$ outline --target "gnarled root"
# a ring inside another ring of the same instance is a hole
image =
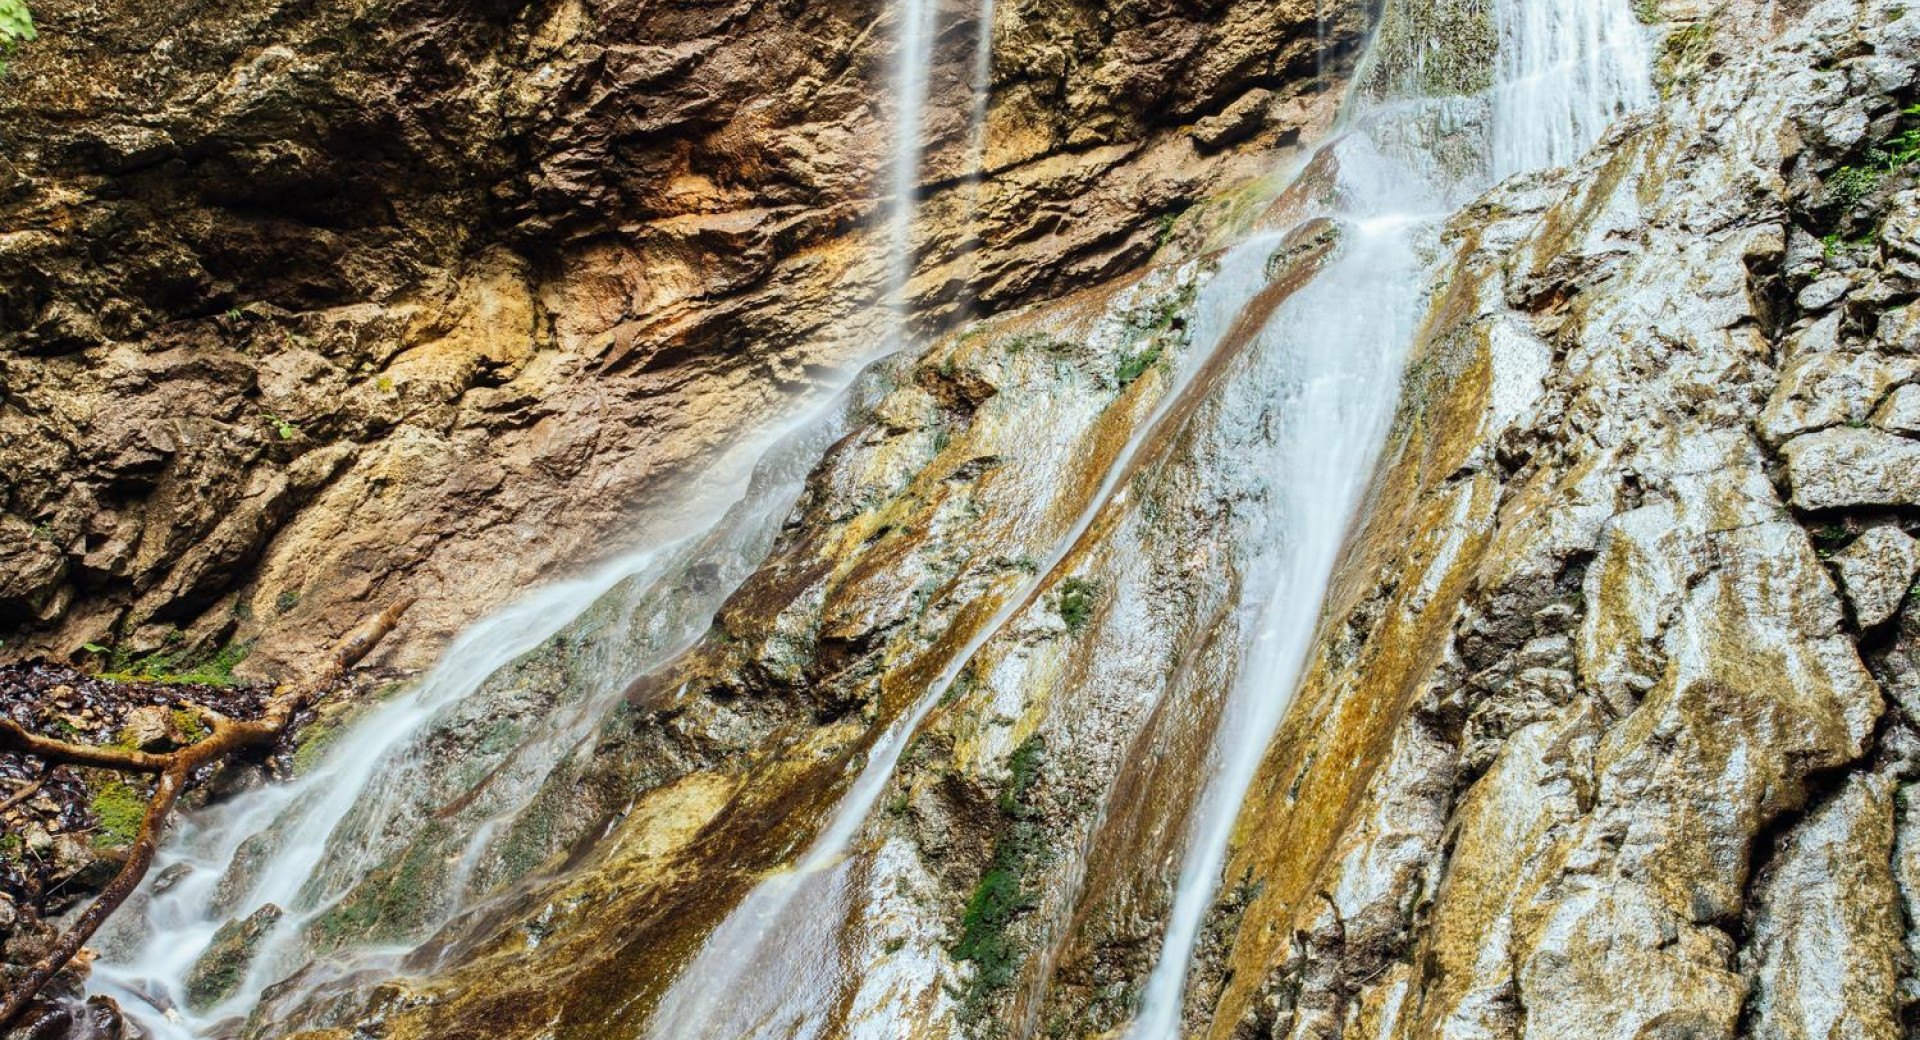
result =
[[[0,1003],[0,1030],[11,1026],[37,995],[74,957],[97,930],[139,885],[152,863],[165,830],[166,819],[198,770],[244,749],[272,741],[283,733],[296,715],[368,653],[390,632],[413,601],[411,596],[387,608],[340,642],[318,674],[303,683],[273,695],[259,718],[237,722],[207,708],[193,707],[211,729],[207,737],[177,750],[161,754],[71,743],[32,734],[9,719],[0,718],[0,750],[36,756],[48,766],[72,765],[158,775],[155,786],[127,860],[109,884]]]

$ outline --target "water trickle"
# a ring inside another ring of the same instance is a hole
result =
[[[473,829],[459,844],[440,890],[443,903],[410,937],[423,937],[477,895],[479,867],[558,761],[586,741],[631,677],[681,651],[702,633],[719,602],[764,556],[814,461],[845,425],[841,408],[816,408],[813,413],[738,445],[715,460],[704,492],[658,523],[650,543],[579,579],[551,584],[470,627],[448,648],[439,665],[407,693],[371,711],[335,742],[336,751],[292,780],[186,818],[166,846],[151,877],[176,880],[123,909],[121,948],[94,966],[93,984],[118,1000],[160,1040],[183,1040],[203,1033],[226,1016],[245,1014],[261,990],[297,971],[313,956],[310,931],[392,853],[391,833],[412,830],[431,814],[434,743],[456,739],[466,718],[500,703],[492,697],[512,687],[515,662],[559,640],[585,657],[569,674],[568,698],[535,723],[511,754],[520,767],[495,773],[488,787],[490,803],[472,810]],[[243,982],[215,1006],[189,1009],[187,980],[223,922],[269,904],[286,911],[256,946]],[[349,948],[321,958],[299,978],[304,989],[354,970],[394,966],[413,944],[405,941],[385,948]]]
[[[890,173],[891,204],[888,227],[887,305],[892,309],[892,350],[906,346],[910,302],[909,295],[914,266],[912,227],[918,208],[923,149],[924,115],[929,90],[937,4],[932,0],[903,0],[897,6],[896,37],[898,41],[893,72],[895,107]]]
[[[845,915],[855,860],[849,853],[915,732],[985,644],[1046,585],[1120,489],[1141,452],[1165,437],[1163,424],[1251,298],[1264,286],[1268,262],[1282,236],[1271,234],[1254,237],[1228,253],[1196,297],[1191,348],[1181,360],[1168,391],[1113,459],[1101,484],[1044,561],[1002,603],[906,712],[874,742],[850,787],[792,870],[765,879],[712,933],[663,998],[647,1034],[649,1040],[691,1040],[722,1036],[753,1040],[808,1040],[822,1036],[845,973],[837,960],[836,925]],[[867,1023],[878,1032],[884,1030],[885,1019]]]
[[[1189,963],[1221,879],[1231,833],[1263,755],[1290,704],[1315,637],[1325,593],[1397,402],[1398,373],[1422,314],[1434,233],[1451,208],[1505,175],[1570,161],[1592,145],[1610,120],[1651,98],[1645,43],[1624,0],[1496,0],[1491,13],[1499,42],[1490,97],[1436,98],[1409,96],[1350,99],[1346,133],[1329,143],[1337,179],[1333,216],[1343,229],[1339,257],[1279,309],[1262,332],[1257,377],[1273,388],[1271,475],[1274,542],[1249,581],[1249,600],[1266,604],[1214,740],[1214,769],[1193,818],[1162,945],[1129,1040],[1168,1040],[1178,1035]],[[1424,61],[1445,42],[1421,40]]]
[[[577,580],[550,585],[469,628],[450,646],[435,669],[405,694],[356,721],[334,742],[340,750],[293,780],[198,814],[180,825],[157,862],[146,891],[113,925],[121,938],[93,971],[94,988],[118,999],[158,1040],[187,1040],[250,1010],[264,989],[298,973],[290,1002],[328,981],[365,969],[394,969],[432,931],[515,877],[488,875],[520,817],[564,762],[588,742],[627,682],[692,645],[722,600],[763,558],[812,466],[846,425],[837,388],[795,406],[806,415],[738,443],[708,465],[702,489],[651,524],[644,546]],[[896,132],[888,173],[890,201],[885,225],[887,334],[874,358],[904,346],[922,149],[921,139],[936,13],[934,0],[910,0],[900,5]],[[464,807],[446,831],[457,835],[436,886],[437,904],[392,943],[328,950],[314,939],[379,868],[414,850],[421,821],[437,815],[453,794]],[[431,747],[496,719],[515,694],[517,661],[563,642],[580,660],[568,666],[564,688],[535,711],[474,797],[447,789]],[[253,948],[241,983],[211,1007],[189,1008],[189,979],[222,925],[270,904],[284,911]],[[151,879],[174,879],[162,892]]]

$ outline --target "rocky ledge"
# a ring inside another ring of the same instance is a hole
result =
[[[381,0],[316,6],[261,0],[183,15],[176,4],[39,5],[40,38],[13,55],[0,103],[0,471],[0,625],[8,654],[78,655],[86,642],[142,654],[182,639],[203,654],[252,644],[245,671],[264,676],[296,668],[381,601],[419,595],[395,654],[413,664],[431,659],[447,635],[537,577],[602,556],[649,506],[685,493],[686,468],[882,346],[884,176],[891,131],[891,4],[615,4],[594,0]],[[1136,267],[1162,245],[1178,213],[1325,124],[1360,25],[1356,11],[1320,23],[1307,0],[1129,5],[1026,0],[996,5],[991,102],[978,155],[971,130],[974,8],[940,6],[912,296],[921,327],[1053,295]]]

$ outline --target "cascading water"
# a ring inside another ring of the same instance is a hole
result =
[[[832,923],[846,905],[854,860],[849,853],[915,732],[974,657],[1016,613],[1028,605],[1122,487],[1140,453],[1165,433],[1161,420],[1173,410],[1214,349],[1224,341],[1238,314],[1264,283],[1266,267],[1279,235],[1259,235],[1229,252],[1196,298],[1192,348],[1181,361],[1169,390],[1112,461],[1101,484],[1052,551],[951,660],[910,709],[875,742],[853,782],[793,869],[763,881],[715,930],[660,1003],[648,1033],[649,1040],[691,1040],[722,1036],[753,1040],[803,1040],[822,1036],[842,973],[833,955]],[[869,1025],[883,1036],[884,1019]]]
[[[710,493],[649,530],[648,545],[586,578],[546,589],[465,632],[435,671],[400,699],[369,712],[316,768],[187,821],[167,848],[144,904],[127,907],[133,924],[94,973],[99,986],[138,1014],[144,1004],[170,1010],[146,1025],[163,1040],[202,1035],[224,1018],[247,1013],[263,989],[296,973],[303,989],[357,969],[393,967],[437,926],[511,880],[495,868],[516,821],[550,776],[585,745],[627,681],[684,648],[770,544],[812,463],[839,428],[836,420],[812,421],[738,447],[714,470]],[[1499,43],[1492,88],[1461,104],[1398,93],[1350,103],[1346,134],[1330,144],[1337,181],[1329,212],[1341,231],[1337,256],[1262,328],[1250,373],[1273,397],[1270,470],[1277,537],[1248,577],[1249,601],[1266,603],[1214,744],[1211,777],[1194,816],[1163,948],[1131,1035],[1155,1040],[1175,1034],[1191,951],[1217,886],[1235,816],[1262,752],[1284,713],[1309,648],[1327,583],[1392,413],[1399,365],[1419,319],[1427,271],[1421,257],[1444,213],[1495,177],[1573,159],[1619,111],[1648,100],[1645,45],[1624,0],[1495,0],[1490,15]],[[654,1040],[823,1036],[852,967],[832,930],[857,886],[855,844],[913,735],[977,652],[1041,592],[1133,472],[1265,281],[1279,234],[1262,233],[1228,252],[1202,284],[1191,314],[1189,343],[1158,406],[1114,457],[1101,483],[1048,555],[862,757],[845,793],[791,870],[764,880],[713,932],[661,1000],[648,1034]],[[563,694],[532,716],[449,829],[436,905],[390,944],[329,952],[312,938],[382,865],[418,838],[406,832],[444,801],[428,746],[451,733],[471,733],[512,690],[514,661],[559,642],[580,651]],[[923,118],[937,25],[932,0],[897,4],[896,141],[890,160],[885,301],[894,317],[885,348],[904,346]],[[186,980],[222,925],[270,904],[281,908],[230,994],[186,1010]],[[980,0],[971,152],[983,155],[993,0]],[[1463,122],[1481,137],[1481,162],[1470,170],[1426,159],[1434,138],[1457,134]],[[868,1016],[861,1035],[882,1035],[890,1019]],[[711,576],[687,596],[691,573]]]
[[[449,647],[438,667],[400,698],[370,712],[334,741],[340,749],[297,777],[185,820],[162,853],[146,891],[116,920],[107,957],[95,966],[93,984],[126,1006],[158,1040],[189,1040],[250,1011],[264,989],[291,977],[293,997],[350,972],[395,967],[436,927],[513,877],[481,885],[482,862],[503,857],[501,846],[549,777],[585,746],[630,679],[685,649],[704,630],[720,602],[764,556],[813,464],[846,425],[837,388],[798,406],[804,417],[740,442],[709,463],[702,490],[649,526],[645,545],[583,578],[550,586],[472,626]],[[467,831],[440,882],[437,906],[396,942],[326,952],[313,939],[382,865],[419,838],[411,833],[447,799],[430,748],[483,722],[510,697],[517,660],[562,642],[582,658],[567,667],[565,688],[538,709],[493,771],[455,800]],[[900,128],[889,169],[891,201],[885,224],[887,333],[876,358],[903,347],[921,152],[920,135],[935,17],[932,0],[903,3],[898,28],[902,56],[895,77]],[[244,977],[212,1003],[191,1001],[193,972],[228,923],[271,906],[271,923],[246,952]],[[290,987],[279,985],[275,997],[287,1002]]]
[[[93,981],[129,1009],[161,1040],[187,1040],[230,1015],[245,1014],[260,990],[300,969],[310,956],[305,935],[378,863],[372,843],[342,838],[420,819],[407,778],[431,767],[433,742],[445,737],[476,693],[562,632],[571,632],[597,659],[572,673],[577,701],[560,707],[514,751],[546,768],[583,741],[635,673],[680,651],[702,632],[719,601],[764,556],[814,460],[839,432],[842,410],[831,407],[727,452],[712,468],[708,490],[660,528],[650,546],[620,557],[587,577],[548,586],[471,627],[449,647],[440,665],[402,698],[375,709],[336,745],[342,748],[288,784],[274,785],[186,820],[156,865],[155,877],[175,880],[146,899],[136,933],[118,954],[96,965]],[[188,979],[224,920],[271,904],[284,912],[255,946],[245,980],[220,1002],[190,1011]],[[547,770],[535,767],[516,783],[497,781],[505,800],[468,839],[439,920],[457,910],[478,851],[524,805]],[[393,964],[408,948],[348,950],[300,976],[307,987],[346,971]],[[147,1006],[165,1011],[151,1021],[138,1012]],[[712,579],[689,584],[690,574],[710,575]]]
[[[1351,98],[1344,133],[1329,143],[1337,181],[1333,217],[1343,229],[1340,256],[1276,313],[1261,336],[1269,344],[1257,377],[1269,381],[1276,398],[1273,454],[1265,462],[1280,493],[1273,504],[1277,540],[1255,571],[1249,594],[1267,602],[1214,740],[1214,769],[1192,821],[1162,947],[1128,1036],[1132,1040],[1167,1040],[1178,1035],[1189,962],[1218,887],[1237,815],[1266,748],[1285,714],[1313,643],[1328,584],[1395,408],[1397,375],[1422,313],[1434,235],[1450,209],[1506,175],[1568,162],[1593,144],[1609,121],[1652,98],[1645,43],[1625,0],[1495,0],[1491,14],[1499,42],[1493,85],[1484,98],[1444,99],[1386,96],[1367,103]],[[1482,160],[1468,169],[1450,165],[1431,143],[1458,130],[1462,116],[1478,112],[1486,123]]]
[[[916,213],[923,154],[922,131],[931,73],[937,6],[932,0],[907,0],[897,5],[897,48],[894,72],[895,124],[890,166],[891,206],[888,231],[887,305],[892,309],[889,352],[906,346],[910,282],[914,267],[912,225]]]

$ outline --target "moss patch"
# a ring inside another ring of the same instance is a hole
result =
[[[109,779],[95,785],[90,803],[91,809],[99,824],[93,843],[100,848],[124,848],[132,845],[137,838],[147,805],[147,796],[131,784],[117,779]]]
[[[1077,578],[1071,578],[1062,583],[1057,609],[1070,634],[1077,634],[1082,631],[1090,620],[1099,595],[1098,586],[1092,582]]]
[[[1041,848],[1039,825],[1032,820],[1031,791],[1039,776],[1044,750],[1044,741],[1036,734],[1022,743],[1008,760],[1009,778],[996,803],[1007,824],[997,837],[989,864],[967,902],[961,922],[961,937],[950,950],[955,960],[974,963],[975,973],[957,995],[963,1020],[978,1020],[994,995],[1011,983],[1025,952],[1009,931],[1012,924],[1035,904],[1025,882]]]

